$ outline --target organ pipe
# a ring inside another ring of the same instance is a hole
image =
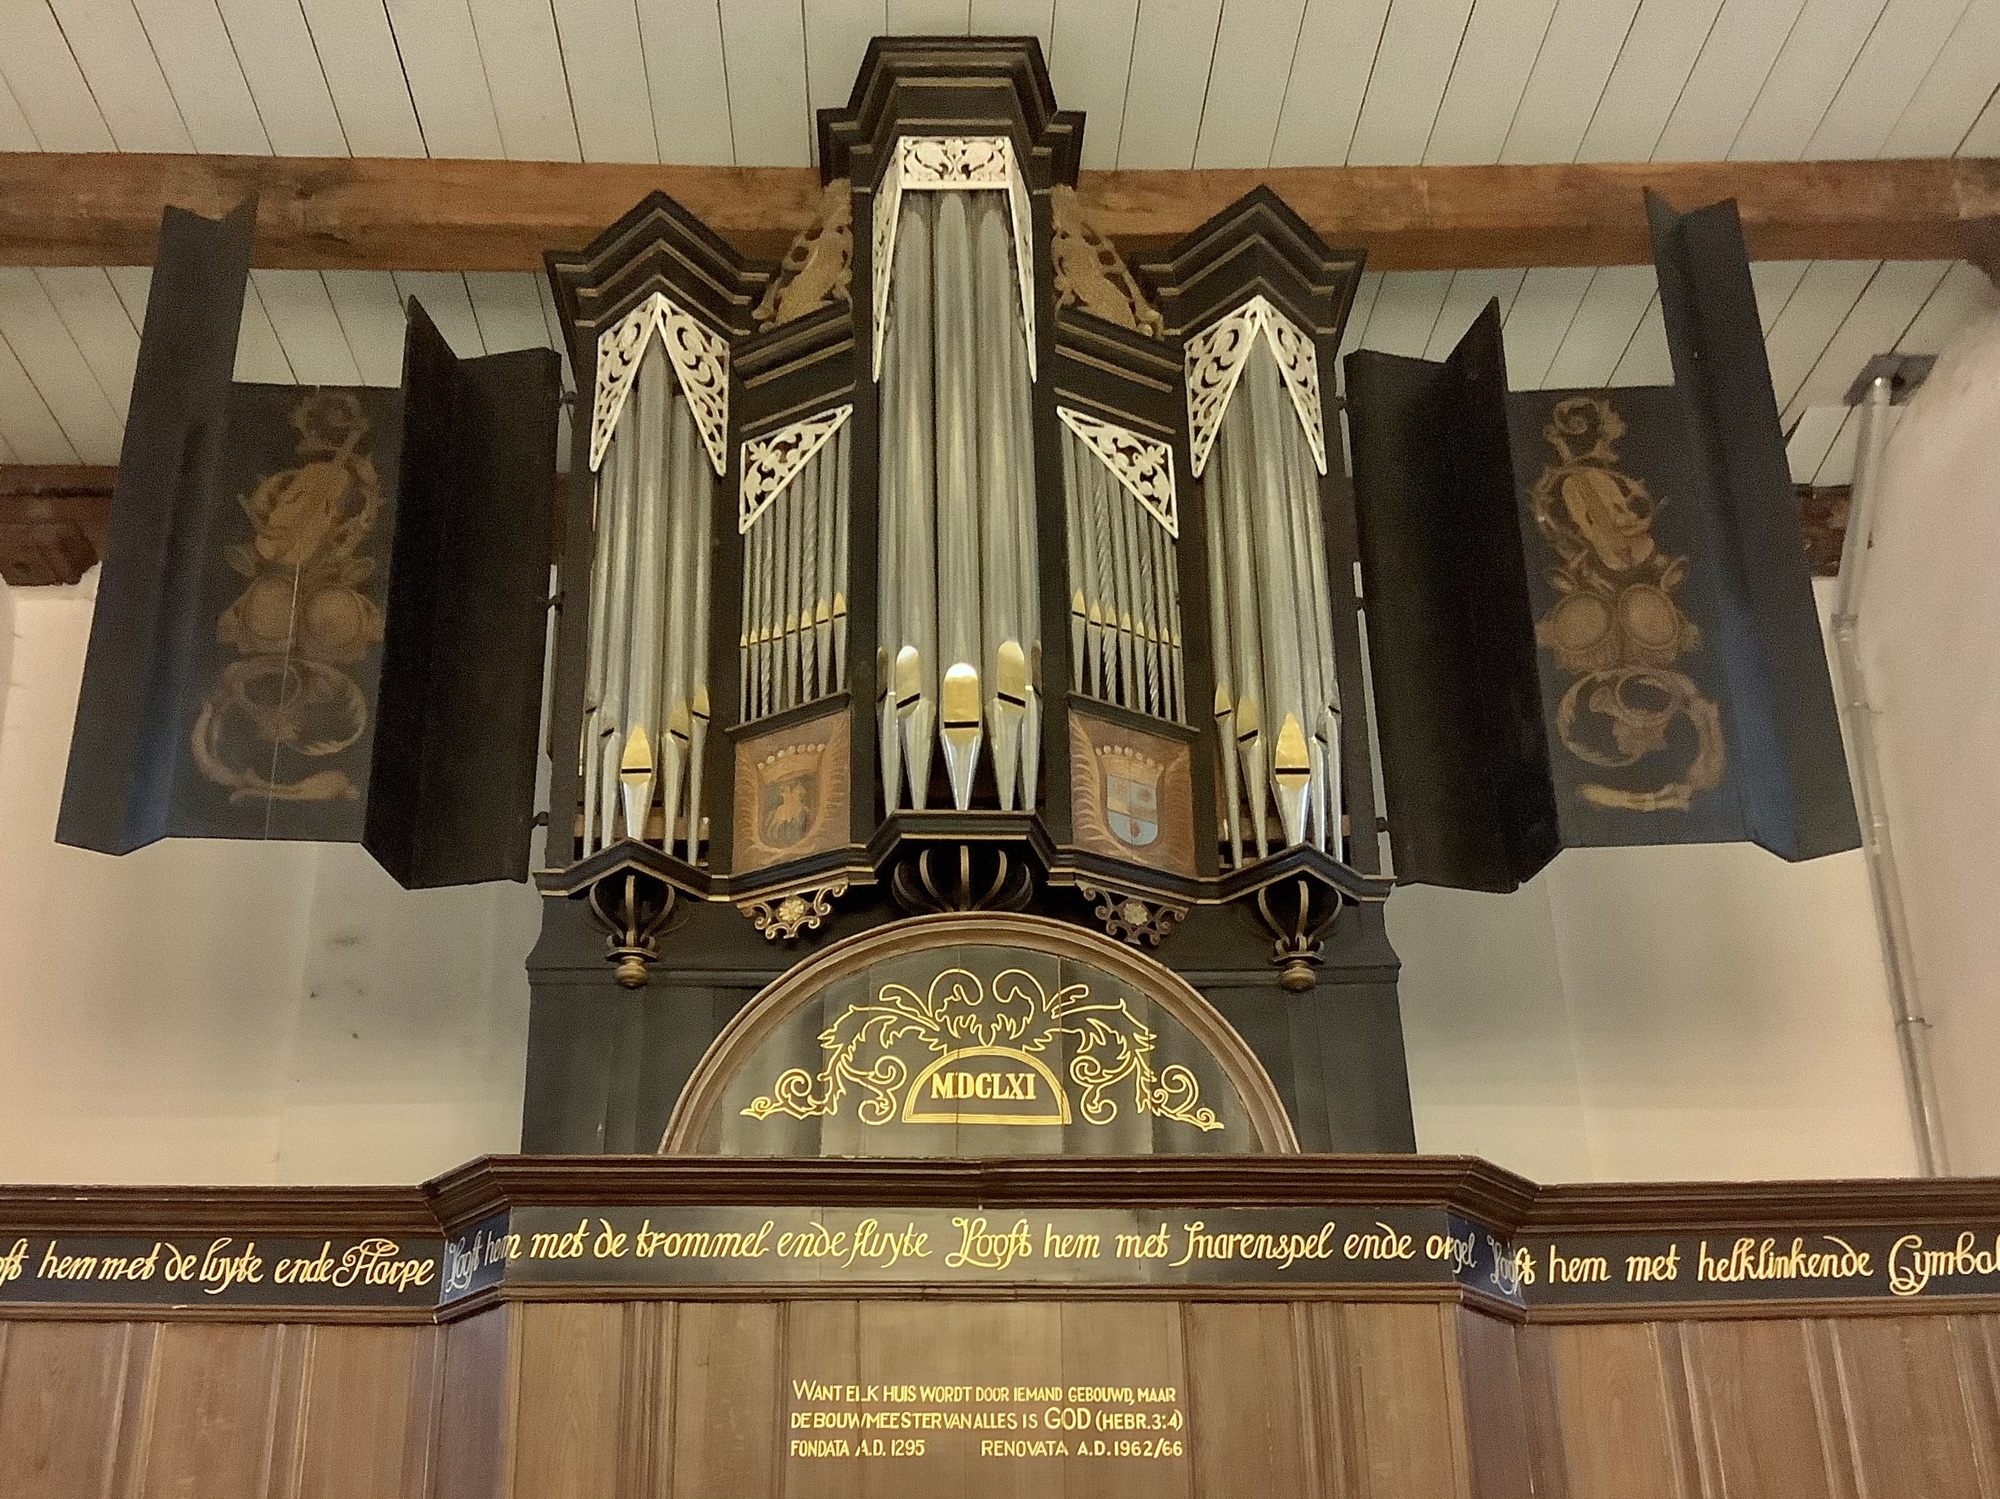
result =
[[[700,853],[700,782],[709,717],[706,638],[713,473],[701,431],[661,341],[648,337],[604,453],[597,480],[585,708],[580,757],[583,784],[582,837],[586,855],[628,838],[682,851],[692,863]]]
[[[1070,571],[1074,584],[1071,606],[1072,669],[1080,692],[1129,710],[1184,723],[1182,647],[1176,582],[1177,544],[1163,520],[1129,490],[1104,456],[1072,427],[1063,432],[1065,497]],[[1109,426],[1089,418],[1094,430]]]
[[[1248,840],[1260,858],[1276,847],[1306,843],[1339,854],[1339,697],[1332,650],[1332,616],[1315,461],[1269,339],[1253,337],[1236,386],[1220,420],[1208,466],[1211,517],[1211,628],[1216,651],[1217,719],[1222,730],[1226,828],[1233,861],[1242,862],[1246,838],[1237,799],[1248,801]]]
[[[1012,205],[1006,190],[904,191],[887,296],[881,375],[880,622],[883,677],[881,773],[890,806],[926,806],[933,746],[942,754],[953,806],[971,807],[978,768],[990,764],[1001,810],[1033,807],[1040,750],[1040,704],[1034,683],[1040,652],[1032,426],[1032,364],[1020,299]]]
[[[844,684],[845,544],[849,491],[847,407],[819,415],[766,440],[778,448],[816,443],[810,457],[755,498],[755,506],[740,523],[744,534],[741,602],[739,716],[744,723],[780,713],[840,690]],[[751,475],[762,455],[756,442],[745,443],[745,475]],[[746,477],[746,496],[754,480]]]

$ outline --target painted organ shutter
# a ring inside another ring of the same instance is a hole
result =
[[[558,380],[555,355],[544,350],[458,362],[413,302],[403,388],[303,387],[230,383],[256,209],[249,203],[218,224],[170,208],[161,238],[71,756],[57,840],[118,855],[168,836],[362,842],[407,886],[525,877],[540,693]]]

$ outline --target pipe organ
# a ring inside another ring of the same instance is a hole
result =
[[[1291,983],[1303,984],[1341,908],[1380,897],[1366,720],[1340,710],[1359,685],[1353,552],[1341,474],[1329,473],[1321,399],[1361,258],[1329,251],[1270,193],[1253,194],[1152,265],[1133,268],[1082,218],[1074,190],[1082,121],[1057,109],[1031,44],[980,39],[876,43],[849,107],[822,116],[820,219],[777,267],[744,261],[671,200],[652,198],[580,255],[551,255],[551,273],[579,375],[596,392],[590,430],[575,437],[589,497],[570,514],[557,671],[557,741],[577,746],[554,767],[551,852],[543,889],[587,900],[628,982],[640,982],[683,902],[732,902],[771,940],[803,941],[838,909],[1074,908],[1151,945],[1198,907],[1241,900],[1260,914]]]
[[[657,292],[601,336],[590,444],[595,480],[586,695],[578,758],[582,784],[579,842],[590,853],[628,839],[670,851],[680,847],[690,865],[701,862],[702,770],[711,713],[708,677],[711,512],[715,475],[722,467],[720,392],[726,390],[727,345]]]
[[[659,1067],[820,943],[943,912],[1088,923],[1202,984],[1275,1075],[1309,1149],[1410,1149],[1383,844],[1406,880],[1508,891],[1564,848],[1748,839],[1795,860],[1854,846],[1857,834],[1744,247],[1733,208],[1649,206],[1674,387],[1511,392],[1497,304],[1442,364],[1362,351],[1335,363],[1364,257],[1329,247],[1268,187],[1132,264],[1084,216],[1075,190],[1085,121],[1059,108],[1032,38],[877,38],[845,107],[820,113],[815,219],[778,264],[748,258],[662,194],[547,266],[579,392],[559,532],[552,521],[558,362],[544,349],[460,361],[412,303],[402,392],[237,386],[229,379],[255,211],[218,223],[170,210],[161,239],[58,837],[116,853],[168,836],[352,839],[412,887],[516,876],[530,868],[539,747],[549,772],[526,1139],[540,1149],[650,1149],[685,1073]],[[848,1054],[815,1083],[741,1102],[789,1114],[844,1087]],[[1135,1118],[1181,1107],[1132,1041]],[[605,955],[622,986],[673,991],[602,1005]],[[958,1022],[909,991],[909,1011],[942,1036]],[[554,663],[543,734],[535,734],[544,659]]]
[[[738,530],[742,548],[738,715],[744,723],[782,713],[842,690],[846,676],[850,405],[843,405],[742,445]]]
[[[1062,439],[1067,550],[1071,583],[1071,672],[1083,695],[1177,723],[1186,723],[1178,576],[1179,524],[1171,447],[1064,405],[1056,411],[1065,429]]]
[[[1268,187],[1132,264],[1083,215],[1074,191],[1084,122],[1058,107],[1032,41],[918,38],[873,43],[847,107],[820,115],[817,219],[779,265],[745,260],[678,205],[658,195],[550,269],[579,379],[597,398],[571,470],[591,475],[569,514],[556,671],[550,853],[541,888],[587,909],[626,985],[641,986],[666,952],[722,951],[740,930],[773,954],[917,914],[1024,910],[1089,924],[1176,964],[1298,997],[1330,976],[1355,996],[1393,963],[1381,922],[1387,849],[1417,879],[1505,889],[1551,857],[1558,840],[1657,843],[1816,817],[1830,695],[1801,675],[1696,659],[1699,640],[1733,641],[1721,616],[1649,646],[1628,625],[1708,607],[1678,560],[1641,565],[1591,539],[1650,523],[1645,482],[1618,468],[1624,417],[1692,401],[1729,442],[1679,441],[1695,468],[1667,479],[1690,526],[1673,558],[1695,555],[1703,506],[1762,547],[1782,529],[1728,510],[1770,492],[1776,426],[1712,382],[1550,408],[1605,413],[1559,428],[1505,394],[1495,314],[1448,371],[1355,355],[1354,482],[1346,470],[1338,351],[1364,257],[1329,247]],[[1401,1061],[1392,984],[1368,1021],[1288,1010],[1282,1032]],[[1730,711],[1758,724],[1783,711],[1799,790],[1742,781],[1777,762],[1727,755]],[[1714,264],[1690,297],[1747,296],[1740,245],[1693,217],[1676,254]],[[1554,749],[1586,763],[1590,808],[1555,817]],[[1721,588],[1776,601],[1801,560],[1773,555]],[[1769,638],[1811,627],[1801,591],[1766,610]],[[1735,302],[1682,320],[1701,336],[1757,322]],[[1642,785],[1649,757],[1693,766],[1662,793]],[[1836,806],[1801,849],[1834,846],[1850,826]],[[1327,1113],[1321,1149],[1390,1138],[1351,1131]],[[1625,634],[1576,646],[1570,636],[1615,611]],[[1553,572],[1531,559],[1544,536],[1562,559]],[[1769,680],[1786,702],[1751,702]]]

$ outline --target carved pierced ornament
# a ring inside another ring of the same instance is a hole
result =
[[[1175,473],[1172,447],[1115,424],[1065,406],[1057,406],[1058,417],[1093,452],[1118,481],[1174,539],[1179,537]]]
[[[905,137],[899,139],[891,163],[875,196],[873,223],[873,375],[880,379],[890,283],[903,193],[912,191],[1001,190],[1008,194],[1021,307],[1031,380],[1037,374],[1033,282],[1032,214],[1026,184],[1010,137]]]
[[[1184,351],[1193,476],[1201,477],[1230,400],[1260,334],[1267,338],[1320,474],[1328,472],[1319,386],[1317,351],[1313,340],[1260,294],[1190,338]]]
[[[1055,301],[1058,306],[1075,306],[1105,320],[1155,339],[1164,336],[1163,317],[1146,299],[1114,244],[1087,221],[1074,188],[1058,185],[1051,189],[1052,251]]]
[[[739,491],[739,532],[746,534],[850,416],[854,407],[848,403],[742,443]]]
[[[773,282],[754,313],[761,332],[806,316],[837,302],[846,303],[850,298],[853,239],[851,181],[843,177],[826,184],[815,220],[795,238],[782,263],[780,274]]]
[[[639,369],[648,338],[657,330],[717,474],[725,472],[729,358],[727,342],[661,293],[655,293],[599,336],[589,464],[593,472],[599,469]]]

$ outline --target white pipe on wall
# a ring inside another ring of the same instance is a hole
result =
[[[1920,1171],[1928,1177],[1949,1172],[1930,1049],[1930,1029],[1919,988],[1905,902],[1885,807],[1874,722],[1859,646],[1859,604],[1889,430],[1887,415],[1894,395],[1891,377],[1882,374],[1871,381],[1861,407],[1857,457],[1831,627],[1837,701],[1847,741],[1853,785]]]

